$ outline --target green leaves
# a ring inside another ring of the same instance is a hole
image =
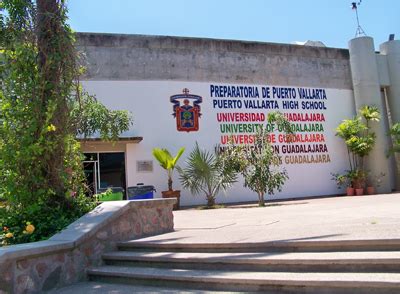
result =
[[[341,124],[340,123],[336,130],[336,135],[345,140],[346,141],[350,139],[352,137],[359,135],[359,134],[367,129],[365,125],[361,122],[361,118],[359,117],[355,117],[357,118],[343,120]]]
[[[274,153],[273,149],[267,138],[268,133],[265,128],[260,128],[256,136],[256,143],[254,147],[248,146],[242,147],[243,157],[244,163],[240,166],[244,167],[241,172],[245,180],[244,185],[259,195],[259,202],[260,206],[264,206],[264,200],[263,198],[266,193],[273,195],[275,190],[281,191],[284,182],[289,178],[285,169],[279,169],[280,163],[280,159],[278,154]]]
[[[38,241],[46,239],[64,228],[83,214],[89,211],[95,207],[95,203],[88,201],[86,196],[82,195],[78,195],[73,198],[68,196],[69,205],[68,209],[62,206],[50,207],[41,202],[34,203],[30,203],[23,209],[17,206],[7,206],[4,208],[0,207],[0,245],[6,245]],[[33,225],[36,228],[32,234],[28,234],[24,232],[28,223]],[[8,233],[12,233],[13,237],[9,238],[4,237]]]
[[[179,173],[182,186],[187,189],[194,195],[204,194],[207,200],[207,205],[212,207],[215,203],[215,198],[220,191],[225,191],[237,181],[237,175],[235,171],[225,164],[223,158],[216,153],[212,153],[208,151],[200,149],[197,143],[195,147],[190,154],[186,162],[186,168],[178,168]]]
[[[67,23],[65,3],[56,0],[36,1],[4,0],[0,2],[6,13],[0,14],[0,185],[0,196],[6,200],[7,212],[0,214],[0,223],[6,222],[15,227],[13,243],[39,240],[47,237],[93,207],[93,201],[84,195],[85,188],[80,146],[76,139],[77,133],[88,136],[98,132],[106,140],[116,140],[120,133],[128,129],[132,122],[131,115],[124,111],[110,111],[88,94],[83,94],[79,86],[78,78],[82,71],[78,64],[79,57],[74,47],[74,38]],[[27,238],[23,234],[19,237],[17,222],[24,218],[28,221],[35,221],[36,232]]]
[[[400,153],[400,123],[397,123],[393,125],[390,130],[390,135],[392,136],[393,146],[392,150],[390,151],[393,153]]]
[[[179,149],[177,155],[173,158],[171,166],[173,168],[175,167],[177,162],[183,153],[184,153],[185,149],[185,147],[184,149],[183,147]]]
[[[71,113],[71,123],[74,127],[77,136],[81,136],[84,138],[92,137],[98,133],[103,140],[108,141],[116,141],[121,133],[128,130],[133,121],[132,114],[124,110],[109,110],[92,95],[78,88],[80,99],[73,102]]]
[[[286,134],[293,134],[293,131],[291,127],[291,123],[287,120],[283,114],[278,111],[273,111],[268,114],[268,123],[271,124],[276,124],[278,128],[283,130]]]
[[[185,149],[183,147],[178,150],[177,156],[173,157],[167,149],[154,148],[152,152],[153,156],[156,158],[162,168],[163,167],[166,171],[167,169],[168,179],[168,189],[172,191],[172,174],[177,162],[181,156],[184,152]]]
[[[343,139],[347,147],[350,167],[350,169],[345,175],[331,174],[334,176],[331,180],[335,180],[339,189],[345,182],[349,181],[353,187],[360,188],[364,186],[367,175],[366,171],[364,169],[364,159],[372,150],[376,141],[376,137],[375,133],[371,132],[370,121],[379,122],[380,118],[379,108],[366,105],[361,108],[358,115],[352,119],[343,120],[336,130],[336,135]]]
[[[344,140],[349,152],[350,167],[351,170],[363,169],[363,158],[369,154],[375,145],[376,137],[375,133],[371,133],[369,123],[371,121],[379,122],[380,118],[379,108],[372,106],[365,105],[359,111],[359,115],[352,119],[343,120],[336,130],[336,136],[338,136]],[[352,156],[350,156],[351,152]]]
[[[153,155],[157,160],[159,162],[160,166],[167,170],[173,170],[175,167],[177,162],[186,149],[182,147],[178,151],[177,155],[174,158],[167,149],[154,148],[152,152]]]
[[[361,157],[365,157],[366,156],[370,153],[374,146],[375,142],[375,135],[374,133],[362,136],[352,136],[347,140],[345,141],[347,146],[349,147],[350,151],[356,154]]]
[[[267,193],[271,195],[277,190],[281,191],[285,182],[289,178],[286,170],[280,168],[281,162],[279,155],[274,152],[272,145],[268,141],[268,137],[269,133],[265,127],[261,126],[255,136],[255,142],[253,146],[243,145],[245,146],[235,146],[231,143],[222,153],[226,165],[238,172],[245,178],[244,186],[257,193],[259,200],[259,205],[264,207],[264,195]],[[293,134],[290,123],[280,112],[271,112],[268,117],[268,122],[277,124],[283,130],[287,133]]]
[[[378,107],[374,106],[364,105],[360,110],[360,115],[367,121],[365,122],[374,121],[379,122],[380,118],[380,113]]]
[[[164,149],[154,148],[152,152],[154,157],[157,159],[161,167],[162,167],[167,170],[170,169],[171,169],[171,163],[173,158],[172,157],[168,150]]]

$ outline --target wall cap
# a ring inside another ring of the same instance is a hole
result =
[[[48,240],[22,244],[0,247],[0,263],[4,263],[9,260],[20,259],[30,256],[44,255],[53,252],[68,250],[77,246],[97,233],[102,228],[120,216],[129,209],[135,209],[156,207],[160,206],[173,205],[176,201],[175,197],[168,199],[152,199],[129,201],[114,201],[104,202],[91,211],[80,218],[71,224],[66,228],[49,239]]]

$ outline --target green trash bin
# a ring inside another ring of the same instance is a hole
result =
[[[102,191],[102,192],[96,195],[97,197],[97,201],[101,202],[108,201],[116,201],[123,200],[123,189],[119,187],[109,187],[111,188],[104,189],[100,189],[99,192]]]

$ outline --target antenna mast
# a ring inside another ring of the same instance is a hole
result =
[[[362,35],[366,36],[366,34],[360,25],[359,21],[358,10],[358,5],[359,7],[362,1],[362,0],[357,1],[359,2],[352,2],[351,5],[352,10],[355,10],[356,13],[357,27],[355,35],[355,37],[364,36]]]

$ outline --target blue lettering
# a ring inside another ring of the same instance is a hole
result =
[[[265,98],[270,98],[270,88],[268,87],[262,87],[262,97]]]

